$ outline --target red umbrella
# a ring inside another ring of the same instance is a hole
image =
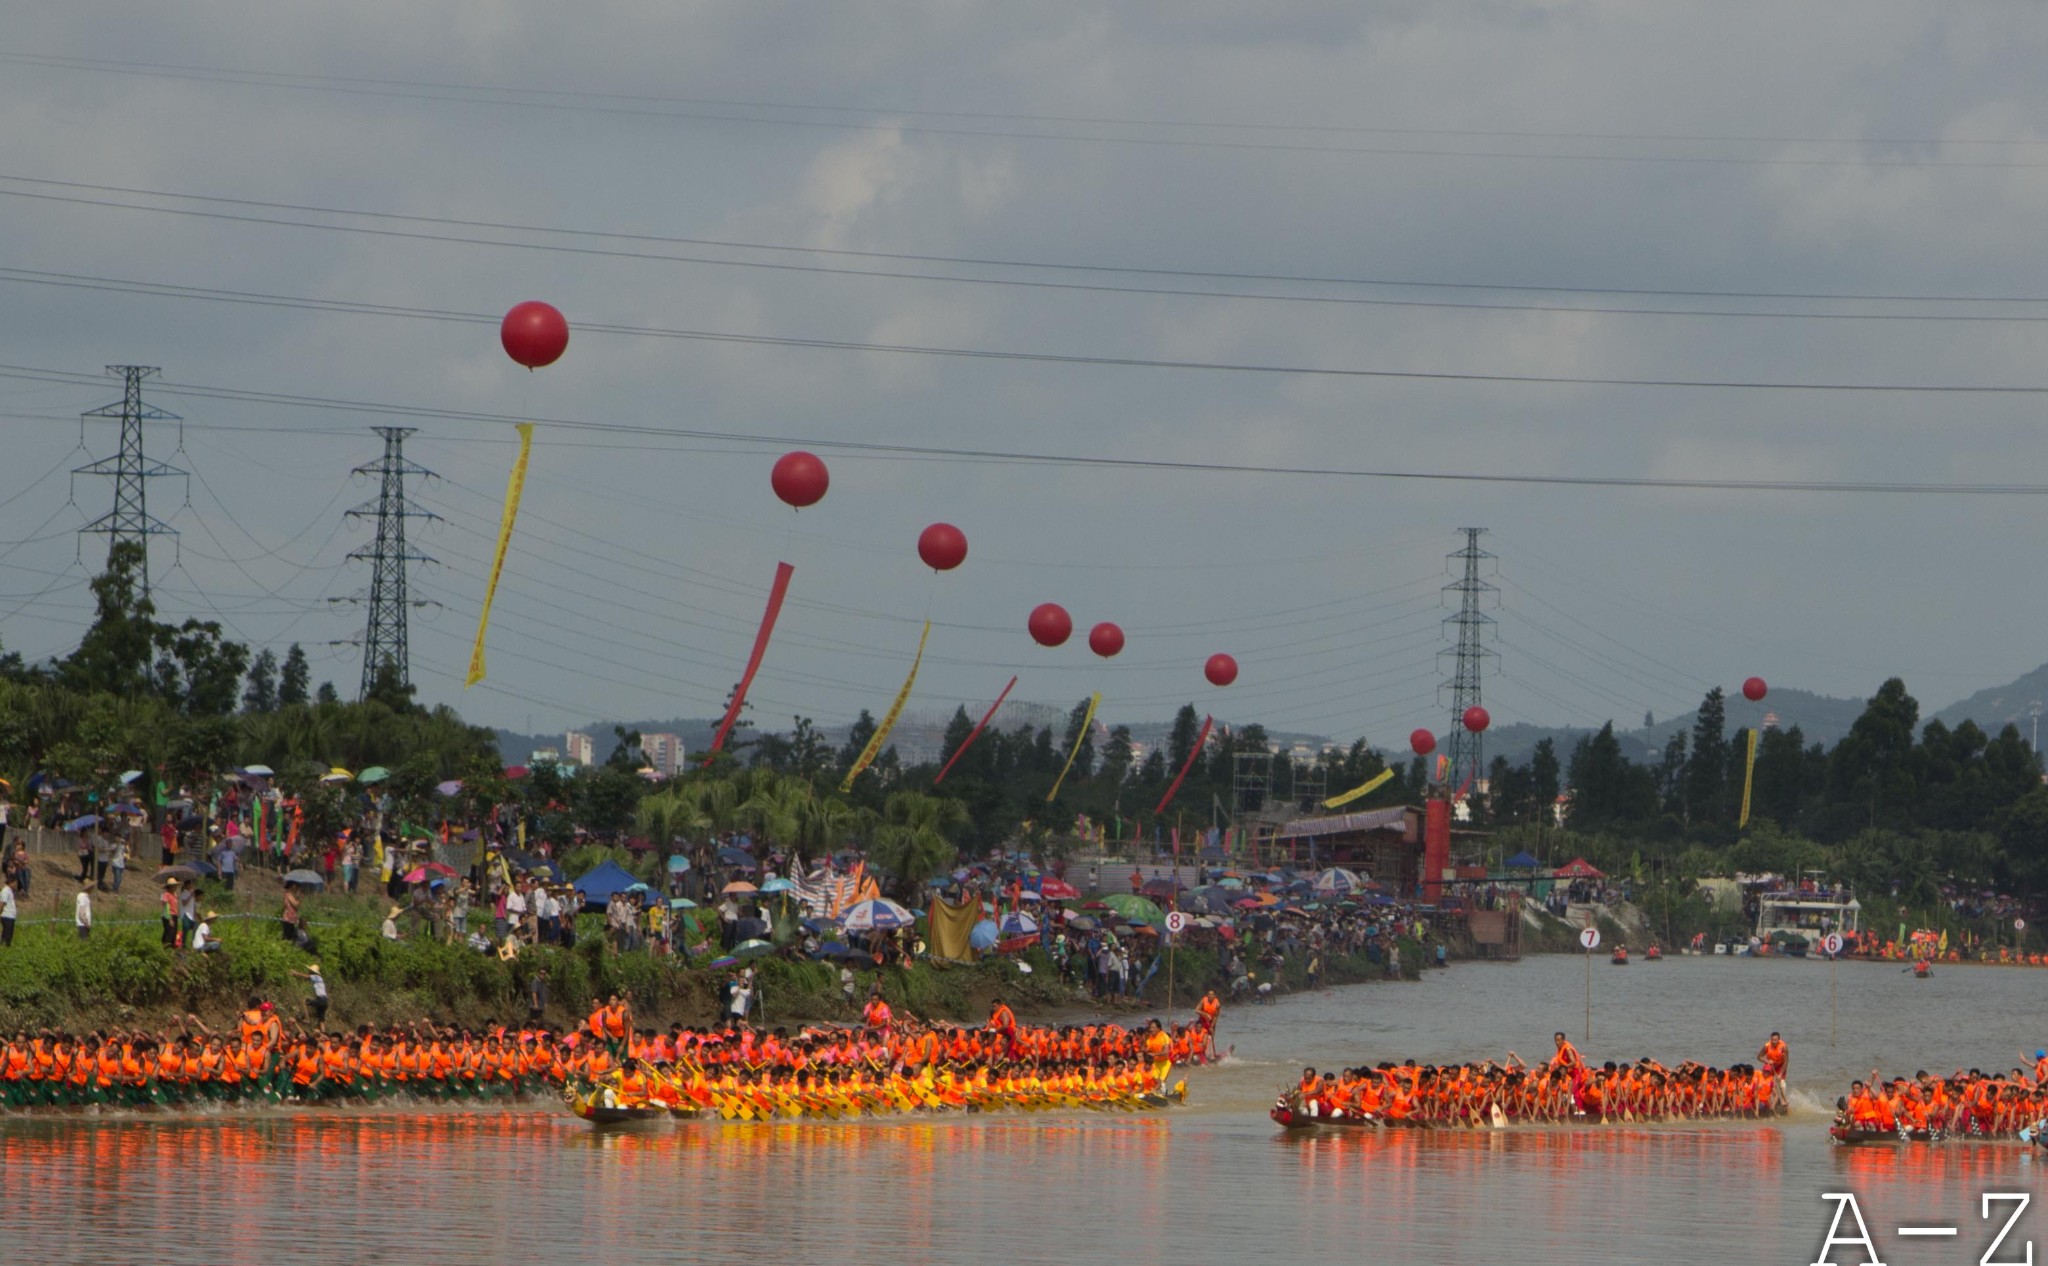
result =
[[[1048,877],[1041,882],[1039,890],[1043,897],[1049,900],[1060,901],[1078,899],[1081,895],[1080,891],[1070,884],[1061,879]]]

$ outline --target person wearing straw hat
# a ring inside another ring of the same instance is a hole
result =
[[[211,921],[219,916],[216,911],[207,911],[195,926],[190,944],[194,952],[217,952],[220,947],[219,941],[213,937],[211,930]]]
[[[175,876],[166,880],[164,889],[160,896],[162,945],[177,948],[179,927],[178,912],[178,889],[180,881]]]
[[[380,933],[385,940],[395,942],[401,939],[396,921],[403,912],[401,907],[395,905],[390,907],[381,925]]]
[[[306,1005],[316,1026],[324,1023],[330,1003],[327,986],[320,965],[316,961],[308,964],[307,971],[292,971],[292,976],[309,981],[312,995],[307,999]]]

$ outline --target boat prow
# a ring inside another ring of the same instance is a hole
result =
[[[671,1113],[666,1108],[650,1106],[625,1107],[603,1103],[599,1090],[580,1091],[572,1087],[564,1092],[564,1099],[571,1112],[580,1119],[599,1126],[621,1124],[638,1121],[665,1119]]]

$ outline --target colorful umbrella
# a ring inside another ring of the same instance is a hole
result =
[[[911,912],[894,902],[881,897],[857,903],[847,910],[842,919],[843,926],[850,931],[864,931],[876,929],[889,930],[910,926],[915,922]]]
[[[743,881],[735,881],[726,885],[720,892],[727,895],[738,894],[752,894],[759,891],[753,884]]]
[[[357,781],[366,785],[373,784],[383,781],[389,777],[389,771],[383,766],[372,766],[360,772],[357,776]]]
[[[1366,881],[1362,876],[1350,870],[1342,868],[1329,868],[1318,874],[1313,883],[1313,889],[1316,894],[1324,896],[1345,896],[1362,890]]]
[[[1131,921],[1156,922],[1163,921],[1164,915],[1158,905],[1146,898],[1129,894],[1112,894],[1102,899],[1105,905]]]
[[[1082,895],[1072,884],[1058,878],[1048,877],[1041,882],[1038,889],[1046,899],[1055,901],[1076,900]]]

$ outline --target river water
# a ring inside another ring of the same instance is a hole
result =
[[[1863,1072],[2008,1066],[2048,1041],[2047,974],[2028,969],[1950,968],[1923,982],[1876,963],[1839,965],[1836,1040],[1830,1048],[1830,967],[1816,962],[1681,958],[1620,969],[1593,964],[1590,1058],[1747,1061],[1774,1028],[1791,1042],[1796,1113],[1777,1122],[1285,1137],[1263,1114],[1298,1069],[1412,1057],[1436,1061],[1546,1052],[1555,1028],[1582,1039],[1587,971],[1577,957],[1434,971],[1423,984],[1346,988],[1225,1011],[1221,1039],[1236,1052],[1224,1066],[1190,1073],[1190,1106],[1151,1116],[999,1116],[779,1125],[665,1123],[600,1133],[558,1111],[278,1111],[227,1116],[31,1119],[0,1121],[0,1250],[9,1262],[330,1263],[1081,1263],[1207,1266],[1211,1263],[1813,1263],[1832,1218],[1821,1192],[1851,1191],[1890,1266],[1978,1262],[2004,1216],[1982,1220],[1981,1192],[2037,1190],[2042,1167],[2018,1144],[1957,1144],[1917,1149],[1829,1148],[1824,1105]],[[2021,1241],[2048,1234],[2048,1217],[2030,1208],[1998,1257],[2019,1262]],[[1898,1225],[1956,1225],[1956,1239],[1898,1239]]]

